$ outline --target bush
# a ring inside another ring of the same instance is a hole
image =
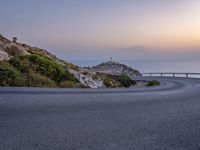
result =
[[[72,81],[64,81],[60,83],[59,86],[59,87],[64,88],[74,88],[76,84],[76,83]]]
[[[76,83],[72,81],[63,81],[65,82],[61,82],[59,85],[59,87],[64,88],[89,88],[84,85],[80,83]]]
[[[48,59],[48,58],[36,55],[26,55],[28,56],[23,56],[15,57],[10,60],[10,63],[16,68],[23,73],[26,73],[33,72],[41,74],[41,75],[51,79],[52,80],[58,83],[62,82],[67,80],[68,81],[78,82],[78,80],[71,74],[61,66],[52,60]]]
[[[79,67],[71,63],[66,62],[62,62],[67,66],[65,67],[78,71],[78,69]]]
[[[27,81],[26,79],[27,86],[32,87],[57,87],[56,83],[49,79],[39,74],[35,73],[31,73],[27,75]]]
[[[103,82],[105,86],[109,88],[113,88],[114,86],[112,82],[113,81],[108,78],[105,78]]]
[[[148,87],[151,86],[156,86],[160,85],[160,82],[155,80],[151,81],[149,81],[146,86]]]
[[[136,84],[137,83],[128,76],[124,74],[123,75],[115,76],[113,77],[117,79],[116,80],[120,82],[120,84],[124,87],[129,87]]]
[[[113,75],[102,73],[97,73],[97,75],[101,77],[103,80],[104,85],[109,88],[122,87],[126,87],[126,88],[136,84],[137,83],[128,76],[124,74],[120,75]]]
[[[91,88],[88,86],[86,86],[80,83],[76,83],[75,88]]]
[[[18,71],[11,66],[6,62],[0,62],[0,86],[23,86],[25,83],[25,81],[19,71]]]
[[[44,56],[35,55],[31,54],[31,55],[22,56],[18,56],[12,57],[10,61],[8,62],[1,62],[0,60],[0,86],[16,86],[37,87],[84,87],[84,85],[80,84],[78,80],[67,70],[63,67],[66,67],[61,65],[56,62],[56,61],[51,59]]]

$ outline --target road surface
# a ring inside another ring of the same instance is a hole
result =
[[[0,150],[200,150],[200,79],[170,78],[156,78],[162,82],[162,86],[157,87],[126,89],[60,89],[22,88],[0,88]]]

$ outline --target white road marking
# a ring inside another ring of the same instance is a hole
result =
[[[166,92],[158,93],[158,95],[165,95],[178,94],[183,93],[183,91],[168,91],[170,92]]]

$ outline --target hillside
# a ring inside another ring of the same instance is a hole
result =
[[[0,86],[16,86],[39,87],[73,87],[77,86],[78,87],[82,87],[79,81],[69,71],[65,69],[65,65],[70,64],[66,62],[66,64],[47,51],[37,48],[11,41],[7,39],[0,35]]]
[[[97,69],[91,68],[82,68],[60,59],[46,50],[34,47],[24,44],[20,43],[15,39],[12,41],[0,35],[0,86],[26,87],[51,87],[74,88],[81,88],[85,87],[96,88],[103,88],[108,87],[106,88],[123,87],[129,87],[135,84],[135,82],[129,78],[128,73],[123,72],[120,74],[108,74],[104,72],[99,73],[101,72]]]
[[[93,66],[92,69],[94,69],[96,71],[105,73],[113,75],[118,75],[125,74],[131,77],[140,76],[142,75],[138,72],[140,71],[134,70],[134,69],[123,64],[118,63],[113,61],[107,61],[109,62],[105,62],[100,64],[96,66]]]

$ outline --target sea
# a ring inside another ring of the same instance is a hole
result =
[[[126,64],[126,65],[138,70],[142,73],[159,72],[166,72],[173,73],[171,72],[180,73],[200,73],[200,59],[199,61],[195,61],[187,60],[189,61],[173,60],[170,61],[166,60],[120,60],[119,63]],[[101,63],[105,61],[97,60],[77,60],[75,61],[70,61],[73,63],[82,67],[90,67]],[[200,78],[200,75],[199,76]]]

